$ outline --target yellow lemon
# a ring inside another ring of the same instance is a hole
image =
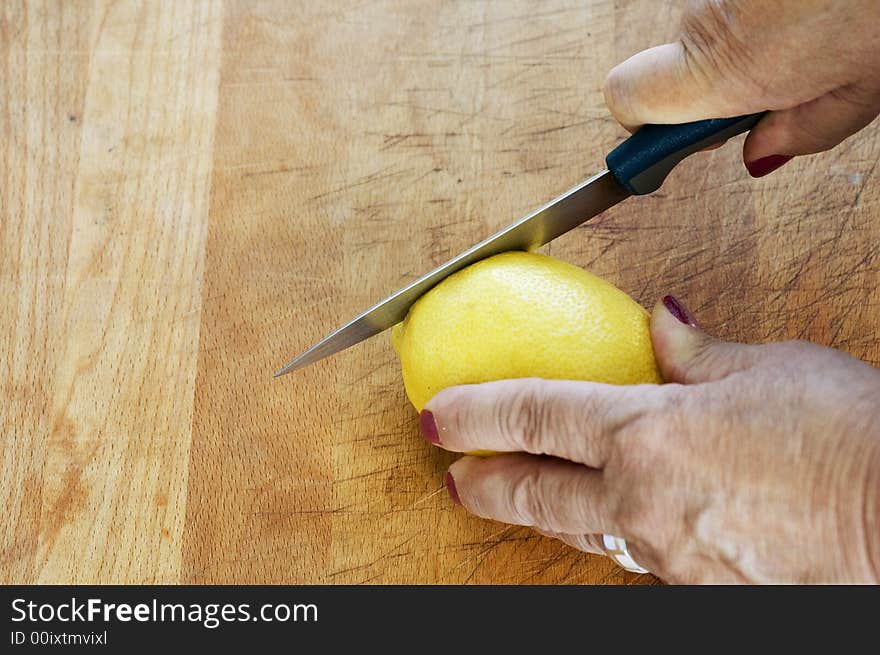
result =
[[[653,351],[649,330],[649,314],[630,297],[610,283],[577,267],[545,255],[525,252],[508,252],[485,259],[453,274],[419,299],[411,308],[406,318],[392,329],[392,343],[401,361],[405,389],[410,400],[419,412],[431,397],[448,386],[512,378],[532,377],[581,380],[617,384],[662,383]]]

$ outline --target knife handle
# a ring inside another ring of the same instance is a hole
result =
[[[620,185],[635,195],[644,195],[657,190],[674,167],[689,155],[751,129],[766,112],[722,119],[711,119],[672,125],[649,124],[644,126],[609,153],[606,158],[606,165]]]

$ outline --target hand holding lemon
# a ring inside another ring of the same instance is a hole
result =
[[[657,304],[650,316],[620,290],[574,266],[533,253],[507,253],[482,261],[453,275],[420,299],[393,332],[393,344],[400,356],[407,395],[420,413],[424,438],[441,448],[460,453],[495,451],[496,457],[463,456],[451,466],[445,481],[453,500],[479,516],[528,527],[590,553],[607,553],[607,534],[625,539],[632,560],[670,582],[880,582],[880,371],[840,352],[800,342],[753,346],[717,341],[698,329],[689,312],[670,295]]]

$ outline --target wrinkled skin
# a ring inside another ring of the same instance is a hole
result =
[[[677,41],[640,52],[611,70],[605,85],[606,102],[616,118],[631,129],[646,123],[674,123],[772,110],[751,132],[745,142],[743,156],[747,164],[772,155],[802,155],[830,149],[871,122],[880,112],[880,4],[875,0],[692,0],[687,6]]]
[[[602,553],[601,532],[624,537],[636,562],[670,583],[876,583],[880,578],[880,371],[838,351],[802,342],[750,346],[718,341],[678,319],[660,302],[652,315],[651,330],[657,358],[668,384],[623,387],[584,382],[525,379],[455,387],[440,392],[425,407],[435,424],[442,448],[461,453],[484,449],[506,453],[491,457],[464,456],[449,468],[458,497],[465,508],[479,516],[534,528],[584,551]]]

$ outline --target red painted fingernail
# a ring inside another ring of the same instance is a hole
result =
[[[419,424],[421,433],[424,439],[433,444],[438,445],[440,444],[440,439],[435,420],[432,413],[428,410],[421,410],[419,417]]]
[[[760,178],[774,171],[782,166],[794,157],[786,155],[772,155],[750,162],[746,162],[746,167],[750,175],[755,178]]]
[[[698,327],[695,320],[689,311],[678,299],[671,295],[663,296],[662,302],[671,314],[678,320],[683,323],[692,327]]]
[[[450,496],[454,503],[458,505],[462,504],[455,485],[454,479],[451,473],[447,471],[445,478],[445,485]]]

